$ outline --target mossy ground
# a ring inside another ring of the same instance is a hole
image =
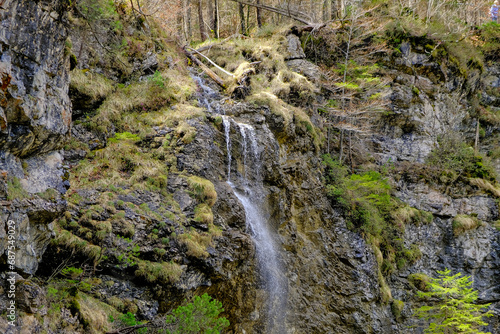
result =
[[[301,131],[301,135],[310,136],[313,140],[316,149],[318,150],[324,135],[309,119],[312,114],[316,96],[319,92],[317,87],[304,76],[289,69],[286,63],[285,58],[287,41],[286,36],[290,26],[276,27],[265,26],[251,37],[243,38],[235,38],[213,46],[206,54],[211,59],[226,70],[234,74],[234,77],[228,76],[220,72],[220,75],[226,78],[226,94],[232,94],[235,88],[239,86],[238,80],[243,73],[248,73],[249,83],[249,92],[244,100],[248,102],[260,106],[266,106],[277,115],[283,117],[286,128],[293,124]],[[214,66],[213,71],[218,71]]]

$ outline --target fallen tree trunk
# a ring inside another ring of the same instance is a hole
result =
[[[197,54],[205,59],[219,70],[225,74],[231,77],[233,77],[235,76],[231,73],[225,70],[210,59],[206,56],[194,49],[190,48],[189,48]]]
[[[262,4],[250,2],[242,0],[232,0],[230,1],[236,2],[240,4],[251,6],[262,9],[272,12],[277,13],[284,16],[289,17],[295,20],[305,24],[308,25],[312,25],[311,22],[307,21],[304,17],[308,15],[301,12],[291,10],[287,9],[282,9]]]
[[[214,72],[199,60],[190,52],[188,50],[187,51],[185,46],[184,45],[183,50],[186,56],[195,64],[201,68],[202,68],[205,73],[220,86],[225,89],[224,81]]]
[[[148,324],[143,324],[139,325],[136,325],[118,329],[113,331],[106,332],[106,334],[130,334],[134,333],[139,329],[147,327],[149,327]]]

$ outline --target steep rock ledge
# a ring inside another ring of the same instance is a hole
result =
[[[17,235],[22,236],[17,243],[16,266],[23,274],[34,274],[43,253],[52,235],[50,222],[64,210],[65,202],[60,198],[65,189],[62,156],[58,150],[62,147],[70,129],[71,121],[71,106],[67,92],[69,83],[68,73],[69,63],[65,50],[67,31],[65,1],[12,1],[8,0],[3,2],[0,12],[0,81],[0,168],[2,175],[0,182],[0,197],[4,199],[2,203],[0,230],[5,231],[5,224],[9,219],[15,221]],[[4,234],[0,239],[1,263],[7,262],[5,252],[7,240]]]

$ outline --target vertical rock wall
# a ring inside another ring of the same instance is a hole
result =
[[[60,194],[65,191],[63,181],[62,156],[58,151],[63,145],[70,129],[71,121],[71,104],[68,97],[69,75],[69,62],[65,52],[68,24],[65,20],[66,1],[19,1],[7,0],[2,2],[0,9],[0,195],[1,202],[0,221],[0,230],[5,231],[4,226],[8,219],[16,222],[17,242],[16,267],[26,274],[34,274],[51,234],[50,222],[64,209],[65,204],[60,198]],[[0,264],[5,263],[6,235],[0,235]],[[56,190],[47,192],[51,188]]]

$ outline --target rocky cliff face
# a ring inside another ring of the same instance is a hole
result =
[[[64,50],[67,33],[65,1],[4,1],[0,10],[0,76],[1,80],[0,99],[0,168],[2,172],[0,197],[2,197],[1,230],[6,231],[5,223],[10,219],[16,223],[16,233],[20,237],[17,242],[16,267],[22,274],[34,274],[52,235],[52,228],[50,224],[63,210],[65,205],[60,195],[66,191],[63,178],[62,156],[60,151],[69,132],[71,121],[71,105],[67,94],[69,83],[69,62]],[[1,262],[5,265],[7,240],[5,233],[0,237]]]
[[[67,34],[65,1],[6,1],[0,11],[0,76],[0,148],[2,223],[14,219],[19,236],[16,267],[22,275],[34,274],[51,282],[36,284],[19,276],[19,305],[24,314],[16,328],[29,333],[34,328],[52,333],[104,332],[120,325],[112,320],[129,311],[142,320],[156,320],[188,298],[206,292],[222,302],[233,333],[270,333],[269,294],[243,205],[234,191],[244,191],[243,177],[248,167],[248,139],[237,127],[225,128],[222,116],[252,127],[255,132],[261,181],[258,198],[279,252],[280,281],[286,294],[284,326],[277,333],[423,333],[411,310],[419,305],[411,273],[433,274],[446,267],[472,276],[482,302],[493,302],[492,309],[499,309],[499,234],[494,226],[500,215],[494,186],[459,178],[456,184],[437,182],[424,163],[442,135],[462,131],[467,138],[474,138],[478,116],[470,111],[478,104],[499,108],[500,69],[495,65],[470,68],[466,75],[446,56],[438,63],[417,43],[402,43],[398,57],[382,59],[390,76],[390,111],[381,116],[373,135],[364,141],[376,163],[390,165],[394,197],[432,217],[426,224],[411,222],[402,227],[404,245],[417,245],[423,256],[386,277],[393,299],[402,302],[396,312],[383,294],[377,253],[363,236],[348,229],[341,215],[326,194],[319,136],[305,112],[299,110],[301,87],[293,87],[295,106],[284,112],[267,105],[230,100],[201,78],[192,78],[175,53],[167,54],[159,47],[140,54],[143,45],[137,27],[149,29],[132,20],[119,35],[130,45],[128,59],[120,58],[118,63],[129,61],[129,71],[112,62],[102,44],[113,40],[102,29],[89,42],[85,23],[72,30],[73,47],[79,51],[70,94],[74,104],[73,141],[60,152],[72,124],[68,91],[69,50],[64,51]],[[318,85],[319,68],[307,61],[296,36],[288,35],[288,66]],[[498,146],[498,124],[482,116],[480,150],[489,151]],[[452,221],[461,214],[474,218],[478,226],[459,234]],[[60,271],[64,267],[81,267],[80,275]],[[5,253],[5,227],[0,229],[0,249]],[[237,179],[232,186],[227,182],[228,166]],[[500,326],[495,318],[488,329],[494,333]],[[311,111],[315,125],[322,126],[320,117]],[[64,175],[63,155],[71,175]],[[72,187],[62,200],[69,178]],[[0,329],[9,330],[2,317]],[[2,298],[0,310],[8,304]],[[157,69],[166,75],[153,74]]]
[[[401,45],[401,57],[394,62],[394,82],[392,86],[392,114],[385,120],[382,135],[375,136],[375,142],[379,145],[377,150],[383,159],[389,158],[393,161],[411,161],[417,164],[402,164],[396,179],[395,196],[412,207],[432,213],[434,218],[430,224],[417,226],[411,224],[405,227],[405,244],[418,244],[423,256],[414,265],[392,276],[389,282],[394,298],[408,303],[403,311],[402,325],[398,326],[400,332],[406,332],[405,326],[417,325],[417,320],[411,318],[411,307],[415,306],[412,289],[416,288],[407,282],[410,274],[423,273],[432,276],[438,270],[448,268],[455,272],[461,272],[472,277],[475,288],[480,290],[480,303],[493,303],[492,310],[498,313],[499,301],[497,294],[499,266],[498,260],[499,248],[498,240],[499,234],[495,226],[499,216],[497,195],[476,184],[457,180],[447,186],[430,181],[419,165],[438,144],[439,139],[456,133],[472,141],[479,126],[487,130],[481,136],[479,144],[480,150],[491,153],[498,144],[498,124],[480,115],[481,105],[493,111],[498,110],[498,70],[496,65],[469,69],[467,73],[458,71],[458,66],[445,59],[439,62],[431,60],[423,51],[422,46],[406,44]],[[480,223],[478,227],[459,235],[455,232],[454,219],[458,215],[476,216]],[[498,321],[493,317],[487,330],[493,332],[498,331]],[[498,163],[493,164],[498,171]]]

